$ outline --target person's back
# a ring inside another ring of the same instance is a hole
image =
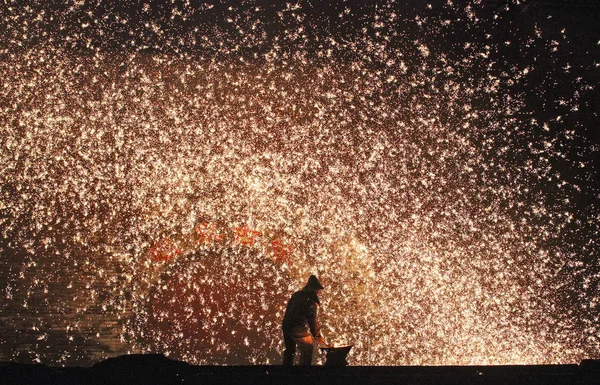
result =
[[[283,332],[297,332],[310,330],[313,335],[317,335],[318,330],[317,313],[317,307],[320,303],[315,291],[313,292],[301,290],[293,294],[288,303],[282,324]]]

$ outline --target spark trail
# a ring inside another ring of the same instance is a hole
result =
[[[598,355],[598,139],[591,122],[597,119],[598,45],[564,26],[555,14],[538,14],[536,3],[497,5],[476,0],[466,7],[434,1],[430,4],[389,2],[367,6],[346,2],[326,7],[310,2],[263,5],[253,2],[192,6],[185,2],[109,5],[93,2],[67,2],[62,6],[33,2],[28,7],[9,2],[3,5],[3,42],[0,48],[1,196],[2,270],[1,328],[17,332],[0,340],[0,359],[74,364],[128,351],[159,352],[197,364],[278,363],[282,347],[279,325],[287,296],[301,286],[310,272],[318,273],[326,287],[323,300],[324,329],[332,343],[354,342],[352,365],[434,365],[567,363]]]

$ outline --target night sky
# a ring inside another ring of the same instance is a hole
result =
[[[323,332],[331,344],[355,344],[349,360],[354,365],[442,365],[576,363],[585,358],[600,358],[599,304],[600,146],[600,6],[591,0],[355,1],[89,1],[2,1],[0,10],[0,361],[39,362],[55,365],[87,365],[118,354],[152,352],[197,364],[279,364],[283,346],[280,324],[287,299],[314,272],[326,287],[322,300]]]

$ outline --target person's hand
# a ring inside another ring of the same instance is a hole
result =
[[[323,337],[321,336],[316,338],[316,343],[317,341],[318,346],[323,347],[328,347],[328,346],[325,341]]]

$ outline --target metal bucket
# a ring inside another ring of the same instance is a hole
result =
[[[347,366],[348,364],[346,358],[350,351],[353,345],[347,345],[345,346],[340,346],[320,347],[321,351],[326,353],[325,366]]]

